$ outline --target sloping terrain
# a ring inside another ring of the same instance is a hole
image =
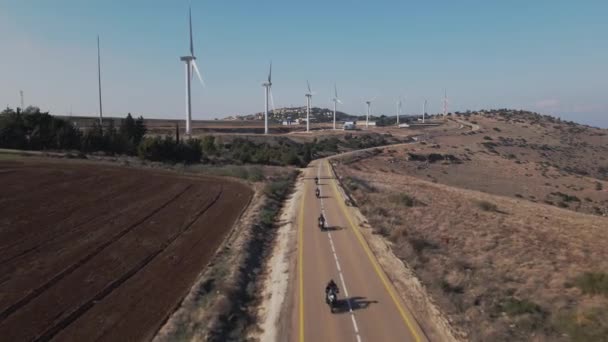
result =
[[[475,132],[466,127],[429,134],[424,143],[397,148],[387,148],[355,158],[346,158],[336,164],[336,170],[375,231],[390,241],[394,253],[413,269],[454,325],[474,341],[537,340],[605,341],[608,335],[608,251],[605,240],[608,227],[608,197],[605,170],[607,157],[606,130],[559,122],[530,114],[502,115],[489,114],[461,118],[481,127]]]
[[[56,162],[25,158],[18,161],[0,160],[0,275],[0,336],[11,341],[34,340],[149,340],[183,297],[215,251],[251,197],[252,191],[244,185],[211,178],[179,176],[174,174],[80,163]]]

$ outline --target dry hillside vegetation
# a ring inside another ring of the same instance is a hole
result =
[[[353,198],[377,233],[391,241],[394,253],[413,269],[457,329],[462,329],[472,341],[501,341],[524,340],[547,341],[606,341],[608,337],[608,251],[605,237],[608,232],[608,183],[606,179],[607,156],[606,130],[564,123],[531,114],[502,116],[476,115],[466,119],[482,126],[478,132],[472,133],[464,127],[456,131],[447,130],[428,135],[425,143],[399,148],[378,149],[362,156],[346,158],[336,163],[336,169]]]

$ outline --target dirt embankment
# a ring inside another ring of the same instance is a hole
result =
[[[156,341],[190,340],[215,341],[237,341],[248,335],[254,336],[257,332],[258,308],[262,286],[266,276],[263,270],[263,265],[270,256],[278,227],[275,223],[284,199],[289,195],[297,173],[292,170],[274,171],[272,178],[257,184],[254,198],[250,207],[240,220],[238,225],[211,263],[205,270],[180,307],[155,338]]]

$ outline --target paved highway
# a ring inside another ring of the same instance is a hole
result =
[[[320,160],[310,164],[305,173],[305,186],[298,205],[297,267],[291,302],[296,304],[292,306],[289,339],[294,341],[426,341],[424,334],[393,287],[390,281],[379,265],[361,233],[350,207],[346,206],[327,160]],[[324,299],[324,288],[332,277],[340,289],[338,310],[332,314]],[[317,225],[317,218],[322,211],[325,215],[327,230],[321,231]],[[314,176],[319,176],[320,199],[316,198]]]

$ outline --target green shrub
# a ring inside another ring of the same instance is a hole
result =
[[[158,137],[143,139],[138,148],[138,154],[141,159],[164,162],[180,162],[191,163],[200,162],[202,155],[202,150],[200,140],[196,139],[190,139],[184,142],[182,141],[176,142],[172,137],[168,136],[164,138]]]
[[[478,207],[485,211],[492,212],[497,212],[498,210],[496,204],[483,200],[478,202],[477,203]]]
[[[395,203],[408,207],[414,207],[417,203],[418,202],[414,197],[409,195],[405,193],[401,193],[397,195],[392,195],[388,198],[394,203]]]
[[[552,192],[551,194],[556,196],[561,197],[562,201],[567,202],[581,202],[579,198],[578,197],[574,195],[570,195],[560,192]]]
[[[504,312],[510,316],[516,316],[526,314],[539,314],[543,313],[542,308],[537,304],[525,299],[521,300],[513,297],[509,297],[504,299],[498,304],[499,310]]]
[[[354,191],[359,189],[366,192],[376,192],[376,188],[368,182],[366,180],[356,177],[346,177],[344,182],[346,186],[350,191]]]
[[[553,324],[555,329],[568,337],[568,340],[574,341],[597,342],[605,342],[608,335],[608,307],[604,306],[591,309],[585,312],[572,312],[562,313],[557,316]]]
[[[585,294],[598,295],[602,295],[608,297],[608,273],[590,272],[586,272],[575,279],[574,284]]]

